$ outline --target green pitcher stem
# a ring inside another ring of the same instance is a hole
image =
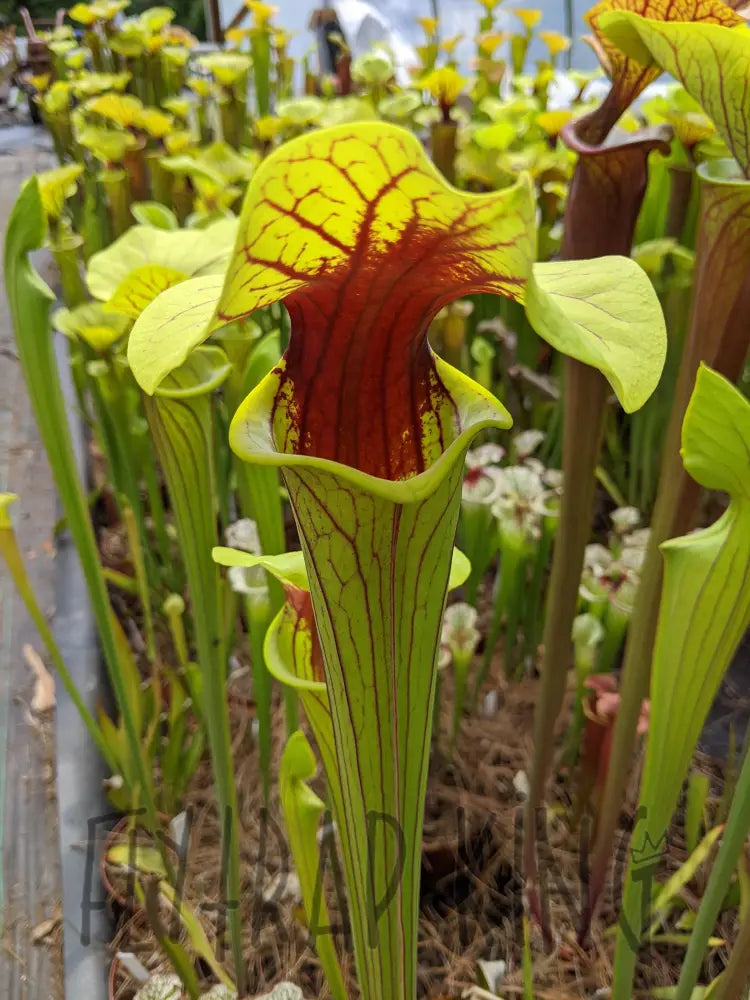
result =
[[[241,997],[246,987],[239,905],[241,886],[239,858],[239,821],[227,703],[227,672],[226,651],[222,643],[223,625],[218,568],[211,558],[211,546],[217,542],[215,515],[216,505],[211,393],[213,385],[205,390],[199,385],[193,394],[178,396],[161,395],[144,398],[146,412],[174,511],[192,605],[198,661],[202,676],[202,699],[222,828],[222,854],[226,868],[226,898],[230,936],[238,991]]]
[[[534,812],[543,799],[545,780],[554,754],[554,742],[552,736],[567,682],[567,666],[572,660],[571,626],[575,616],[585,548],[590,536],[590,513],[593,508],[596,485],[595,472],[603,434],[607,384],[600,372],[573,359],[566,359],[564,399],[563,487],[542,641],[542,662],[540,667],[547,693],[537,702],[534,718],[534,753],[530,773],[530,794],[526,801],[525,830],[534,830]],[[537,880],[536,844],[533,837],[527,835],[524,839],[524,868],[526,880],[535,885]]]
[[[81,238],[72,234],[62,237],[61,242],[51,247],[53,257],[58,267],[61,283],[63,300],[67,308],[72,309],[88,300],[88,295],[81,271],[79,253],[82,243]]]
[[[457,126],[454,122],[440,122],[433,124],[431,130],[431,155],[434,163],[449,182],[454,184],[456,178],[455,169]]]
[[[427,772],[428,738],[432,728],[436,674],[435,650],[441,627],[453,537],[459,509],[463,456],[433,493],[423,501],[399,505],[352,487],[329,473],[283,470],[300,530],[325,664],[341,793],[333,796],[350,901],[350,912],[362,1000],[415,1000],[417,984],[417,949],[421,839]],[[360,565],[342,606],[340,578],[322,570],[327,544],[321,545],[319,503],[325,497],[325,507],[343,518],[336,531],[337,559],[343,570],[353,560]],[[352,608],[379,624],[377,630],[353,636],[350,619]],[[352,670],[372,683],[365,701],[346,696],[352,685]],[[351,517],[373,518],[374,534],[348,531]],[[413,566],[417,548],[422,554],[416,580],[406,579],[406,565]],[[431,575],[445,585],[427,602],[426,593]],[[430,523],[437,526],[426,545],[419,526]],[[420,629],[412,628],[418,602]]]
[[[162,152],[156,151],[147,153],[147,157],[150,179],[151,198],[156,201],[169,207],[172,203],[172,193],[173,175],[161,165]]]
[[[125,232],[134,222],[130,212],[131,195],[129,177],[125,170],[117,168],[103,171],[100,177],[105,192],[113,238],[117,238]]]
[[[736,382],[741,370],[738,358],[746,353],[747,321],[743,311],[748,288],[747,274],[750,267],[750,226],[746,223],[750,204],[750,182],[720,176],[728,161],[717,161],[698,170],[702,185],[701,216],[697,240],[695,294],[691,326],[683,352],[662,459],[658,492],[644,561],[629,628],[622,671],[621,700],[614,731],[610,761],[602,800],[601,815],[592,851],[588,903],[584,917],[592,917],[606,879],[619,809],[632,761],[632,753],[642,701],[648,696],[652,654],[657,625],[664,565],[659,546],[668,539],[690,531],[701,489],[685,471],[680,454],[682,424],[701,360]],[[744,344],[744,351],[733,350],[737,343]],[[716,287],[722,287],[722,296],[716,297]]]
[[[263,642],[273,615],[268,591],[266,587],[253,588],[253,593],[246,596],[244,600],[250,646],[252,678],[258,725],[258,739],[259,757],[263,787],[264,801],[267,807],[269,802],[271,777],[272,731],[272,680],[267,668],[263,651]]]

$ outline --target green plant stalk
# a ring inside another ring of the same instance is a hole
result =
[[[256,715],[258,723],[258,748],[263,788],[264,800],[267,806],[270,798],[272,739],[272,679],[266,664],[263,649],[265,635],[275,612],[272,610],[268,587],[260,586],[244,599],[245,613],[247,620]]]
[[[715,1000],[735,1000],[744,995],[750,975],[750,922],[745,915],[738,935],[733,947],[729,962],[723,973],[719,977],[715,993]]]
[[[455,746],[465,705],[467,689],[468,672],[474,653],[461,650],[455,650],[452,657],[454,681],[453,708],[451,743],[451,752]]]
[[[235,149],[240,149],[244,124],[244,107],[234,90],[224,94],[218,104],[220,119],[221,134],[224,141]]]
[[[129,178],[125,169],[113,168],[104,170],[100,174],[100,181],[104,189],[113,239],[115,239],[124,233],[134,222],[130,210],[131,199]]]
[[[109,364],[103,359],[86,362],[87,388],[92,402],[94,421],[94,429],[98,445],[105,459],[109,471],[114,500],[121,518],[123,517],[120,502],[121,496],[130,496],[126,483],[126,475],[121,468],[121,459],[111,415],[105,403],[102,382]]]
[[[137,145],[127,150],[125,154],[123,164],[128,184],[129,202],[135,201],[139,202],[147,199],[149,192],[149,179],[145,138],[139,138]],[[133,221],[131,216],[129,224]]]
[[[750,557],[750,404],[734,386],[709,368],[701,366],[685,417],[681,441],[685,467],[701,486],[729,493],[729,505],[721,517],[707,528],[669,540],[662,546],[665,570],[650,689],[651,713],[643,777],[620,918],[613,990],[614,1000],[630,999],[641,920],[650,902],[649,884],[655,858],[652,845],[662,846],[700,733],[724,674],[750,622],[750,591],[747,587],[747,569]],[[675,717],[681,721],[678,730],[673,725]]]
[[[602,673],[610,672],[614,668],[618,654],[622,646],[627,630],[630,616],[610,602],[607,607],[603,622],[605,632],[601,645],[597,662],[597,672]]]
[[[479,585],[488,569],[497,550],[497,544],[489,541],[496,536],[495,519],[490,505],[472,501],[462,500],[459,527],[462,549],[471,563],[471,574],[465,585],[466,599],[469,604],[476,606]]]
[[[571,635],[586,544],[589,538],[595,491],[597,463],[604,432],[607,382],[599,371],[571,358],[566,358],[564,391],[563,492],[546,609],[541,672],[541,687],[534,714],[534,752],[530,774],[530,792],[525,804],[524,871],[530,908],[549,942],[552,930],[544,922],[538,896],[535,827],[535,813],[543,801],[545,781],[552,761],[554,728],[562,705],[572,650]],[[579,260],[618,254],[629,257],[635,228],[647,186],[649,154],[656,149],[667,153],[670,130],[643,130],[638,139],[625,137],[621,143],[602,144],[607,134],[591,133],[590,117],[569,124],[563,131],[564,142],[579,155],[569,195],[561,254],[564,259]]]
[[[185,611],[185,604],[183,599],[179,594],[173,593],[166,598],[163,605],[163,611],[167,618],[168,625],[177,656],[178,663],[183,673],[188,673],[189,663],[188,649],[184,626],[183,616]]]
[[[298,730],[290,737],[281,760],[280,775],[280,795],[286,829],[299,879],[308,924],[311,928],[328,927],[330,923],[327,907],[322,894],[322,876],[317,835],[320,821],[325,811],[325,803],[308,787],[307,782],[314,778],[317,770],[316,758],[304,734]],[[347,993],[333,943],[333,936],[326,930],[314,938],[314,946],[325,975],[326,983],[334,1000],[347,1000]]]
[[[172,504],[194,613],[193,618],[198,659],[202,677],[202,700],[219,810],[222,818],[222,850],[226,865],[226,889],[228,906],[228,921],[238,992],[242,996],[245,988],[239,901],[241,888],[239,858],[239,822],[226,695],[226,660],[221,638],[223,632],[219,572],[211,557],[211,548],[216,542],[216,497],[211,393],[229,372],[227,367],[221,376],[205,378],[188,364],[169,379],[171,387],[163,387],[158,395],[144,398],[146,413]],[[217,367],[224,356],[218,348],[204,348],[198,359]]]
[[[121,385],[112,369],[112,363],[102,358],[89,363],[88,371],[96,385],[94,397],[99,417],[99,425],[104,432],[103,439],[106,449],[106,456],[111,465],[114,484],[125,496],[134,516],[141,541],[141,552],[143,556],[149,582],[156,583],[157,573],[146,525],[145,514],[134,460],[136,452],[131,446],[127,429],[127,400],[121,390]],[[125,509],[117,496],[118,505],[125,521]]]
[[[62,289],[62,297],[67,308],[72,309],[88,300],[88,295],[80,268],[79,251],[83,241],[77,234],[67,234],[62,237],[60,241],[51,246],[51,251],[59,271]]]
[[[543,605],[545,586],[545,578],[556,531],[558,526],[557,516],[544,518],[541,537],[537,545],[532,561],[531,576],[524,601],[523,640],[522,657],[532,656],[535,661],[544,621]]]
[[[501,527],[500,532],[500,557],[493,612],[486,639],[483,660],[475,684],[472,701],[476,704],[481,689],[489,673],[493,657],[502,629],[503,618],[505,617],[504,665],[507,674],[512,662],[512,653],[511,648],[515,643],[515,636],[511,633],[517,629],[518,615],[518,601],[523,588],[519,588],[520,574],[525,563],[523,541],[513,534],[508,534],[504,539]]]
[[[193,208],[194,197],[190,185],[189,178],[182,176],[176,174],[173,178],[171,188],[171,205],[181,225],[184,225]]]
[[[230,482],[232,465],[232,455],[225,446],[228,428],[228,422],[226,408],[222,405],[217,405],[213,412],[213,422],[215,465],[215,479],[217,514],[220,527],[225,530],[231,522]]]
[[[87,29],[84,33],[84,43],[91,53],[93,66],[96,72],[104,72],[105,68],[102,54],[101,41],[99,34],[95,29]]]
[[[592,851],[589,897],[580,931],[584,935],[606,880],[619,807],[632,759],[632,752],[642,700],[648,695],[652,654],[658,619],[663,570],[660,546],[665,540],[686,533],[691,527],[701,488],[685,471],[680,454],[682,424],[701,360],[734,381],[739,377],[742,362],[736,361],[742,352],[730,349],[739,343],[747,354],[747,325],[745,302],[750,282],[750,182],[712,177],[709,171],[720,170],[724,160],[697,171],[702,182],[702,202],[696,253],[696,275],[692,322],[681,360],[670,421],[665,440],[658,490],[650,534],[627,639],[622,671],[621,700],[613,735],[611,756],[602,801],[600,820]],[[722,288],[722,295],[717,298],[715,288]]]
[[[581,736],[585,723],[584,702],[587,693],[586,680],[595,672],[596,664],[602,633],[598,632],[597,636],[593,638],[589,635],[582,641],[574,641],[574,650],[576,681],[576,698],[563,756],[566,761],[572,764],[578,757],[581,740]],[[588,612],[591,618],[599,621],[596,615]]]
[[[742,857],[748,832],[750,828],[750,753],[746,752],[722,838],[700,906],[682,966],[674,1000],[690,1000],[698,980],[703,965],[710,936],[713,932],[739,859]],[[735,953],[739,945],[738,941],[733,949]],[[747,924],[746,918],[743,927]]]
[[[156,659],[156,644],[154,626],[150,598],[150,590],[145,566],[142,539],[134,512],[129,503],[125,501],[122,505],[129,552],[133,563],[139,598],[143,615],[146,644],[146,652],[152,671],[152,679],[156,682],[158,675],[158,669]]]
[[[104,574],[105,580],[110,584],[127,593],[138,598],[138,586],[136,581],[130,576],[126,574],[110,568],[104,568]]]
[[[148,164],[151,196],[154,200],[169,207],[172,203],[172,192],[173,176],[170,171],[164,169],[161,164],[163,153],[159,150],[147,152],[146,156]]]
[[[17,497],[12,494],[0,494],[0,552],[30,616],[35,625],[68,695],[75,706],[91,737],[109,768],[116,771],[116,764],[100,728],[82,700],[78,690],[68,671],[54,636],[36,599],[33,588],[29,579],[8,511],[8,507]]]
[[[258,118],[270,115],[270,79],[271,45],[269,31],[264,29],[253,30],[250,39],[257,113]]]
[[[568,665],[572,658],[572,624],[577,610],[579,585],[585,548],[590,536],[590,521],[596,486],[595,471],[603,434],[607,383],[599,371],[572,359],[565,360],[563,467],[563,490],[549,586],[542,645],[542,686],[534,714],[534,752],[530,773],[530,793],[526,802],[525,831],[533,831],[535,810],[543,799],[544,785],[554,752],[553,733],[566,688]],[[524,869],[527,881],[535,882],[537,870],[535,839],[528,832],[524,839]]]
[[[691,854],[695,851],[700,839],[700,829],[706,813],[706,805],[710,791],[710,780],[708,775],[693,770],[688,779],[686,794],[685,817],[685,840],[687,851]]]
[[[431,128],[430,136],[432,160],[449,183],[455,184],[456,175],[455,170],[457,127],[456,122],[445,121],[434,123]]]
[[[144,419],[140,428],[131,432],[138,442],[139,463],[148,496],[148,507],[152,522],[159,560],[159,568],[172,591],[178,591],[181,587],[179,568],[173,563],[172,546],[168,531],[160,481],[151,442],[148,436],[148,426]]]
[[[83,175],[84,200],[82,216],[82,232],[84,239],[83,255],[86,262],[95,253],[103,249],[110,243],[110,225],[105,202],[97,180],[96,172],[88,168]]]
[[[147,768],[139,733],[125,683],[112,612],[100,563],[98,548],[89,516],[87,500],[76,472],[76,464],[49,326],[49,307],[55,297],[30,264],[27,254],[42,247],[46,224],[37,181],[33,177],[23,188],[12,211],[5,239],[4,271],[5,282],[21,365],[41,436],[61,499],[68,525],[80,558],[98,628],[100,641],[118,706],[122,716],[130,753],[135,765],[148,827],[155,836],[160,827],[156,811],[152,780]]]
[[[442,670],[438,669],[435,680],[434,701],[432,723],[432,735],[433,743],[436,747],[439,746],[441,733],[441,714],[442,692]]]

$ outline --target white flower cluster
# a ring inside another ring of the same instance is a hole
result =
[[[589,604],[610,603],[627,616],[631,614],[649,536],[649,528],[637,528],[642,517],[635,507],[621,507],[611,513],[613,527],[609,547],[595,542],[586,547],[583,571],[579,591],[581,598]]]
[[[541,538],[544,518],[557,516],[558,501],[561,490],[561,474],[559,470],[548,469],[532,455],[544,439],[542,432],[532,430],[519,433],[513,440],[512,448],[515,464],[500,466],[506,451],[496,444],[482,445],[467,454],[466,471],[461,498],[465,504],[489,505],[504,535],[516,536],[520,542],[534,542]]]

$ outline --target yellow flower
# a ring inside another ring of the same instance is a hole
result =
[[[277,15],[280,10],[276,7],[265,3],[260,0],[246,0],[245,6],[252,12],[254,19],[254,26],[257,28],[264,28],[270,19]]]
[[[190,130],[186,129],[179,129],[171,132],[164,137],[164,142],[167,152],[171,155],[183,153],[191,147],[195,143],[195,138]]]
[[[131,95],[109,93],[90,99],[84,106],[88,113],[97,115],[124,128],[136,127],[144,106],[138,98]]]
[[[527,30],[530,31],[538,24],[542,16],[541,10],[537,9],[514,9],[513,12],[519,19]]]
[[[73,20],[88,27],[94,24],[97,19],[97,13],[88,4],[82,3],[76,3],[68,12],[68,16]]]
[[[186,85],[195,93],[200,97],[205,98],[211,93],[211,85],[209,81],[203,77],[191,76],[186,81]]]
[[[47,90],[50,82],[50,74],[41,74],[39,75],[26,77],[26,82],[32,86],[36,92],[41,93]]]
[[[163,138],[172,130],[173,122],[171,115],[166,114],[158,109],[149,107],[150,108],[144,108],[138,117],[136,125],[140,130],[145,131],[153,138]]]
[[[283,121],[278,117],[269,115],[258,118],[254,121],[253,128],[256,135],[261,142],[269,142],[283,129],[284,125]]]
[[[539,31],[538,36],[547,46],[550,56],[553,57],[568,50],[571,45],[571,40],[566,36],[558,32],[552,31]]]
[[[458,34],[441,42],[440,48],[448,55],[452,55],[457,45],[465,37],[461,34]]]
[[[492,14],[494,10],[499,4],[500,0],[477,0],[483,8],[484,7],[488,14]]]
[[[479,51],[485,56],[490,57],[494,54],[495,50],[508,39],[509,35],[507,32],[486,32],[479,35],[476,40]]]
[[[440,104],[444,108],[449,108],[454,105],[465,85],[466,81],[456,70],[450,67],[445,67],[434,70],[421,80],[421,86],[429,92]]]
[[[549,136],[553,137],[558,136],[564,125],[573,117],[573,112],[569,110],[559,110],[555,111],[545,111],[538,114],[536,121],[540,128]]]
[[[252,29],[246,28],[236,27],[228,29],[225,33],[225,40],[232,46],[239,48],[244,40],[250,35]]]
[[[165,46],[167,42],[167,39],[165,35],[157,34],[146,37],[146,44],[147,50],[151,53],[157,52]]]
[[[433,17],[422,17],[417,19],[425,34],[429,38],[434,36],[438,27],[438,20]]]

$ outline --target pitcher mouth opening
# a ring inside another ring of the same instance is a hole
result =
[[[323,456],[295,451],[283,424],[275,427],[274,413],[283,379],[283,361],[250,393],[239,407],[231,423],[229,434],[230,445],[239,458],[249,463],[290,469],[302,473],[306,470],[328,473],[366,491],[397,503],[406,503],[421,500],[433,493],[468,448],[473,438],[485,428],[508,429],[512,424],[512,418],[504,406],[491,394],[465,375],[433,355],[435,373],[444,389],[452,411],[451,420],[445,422],[441,448],[428,447],[424,470],[395,480],[369,474],[355,467]],[[288,445],[286,449],[278,446],[280,438]]]

